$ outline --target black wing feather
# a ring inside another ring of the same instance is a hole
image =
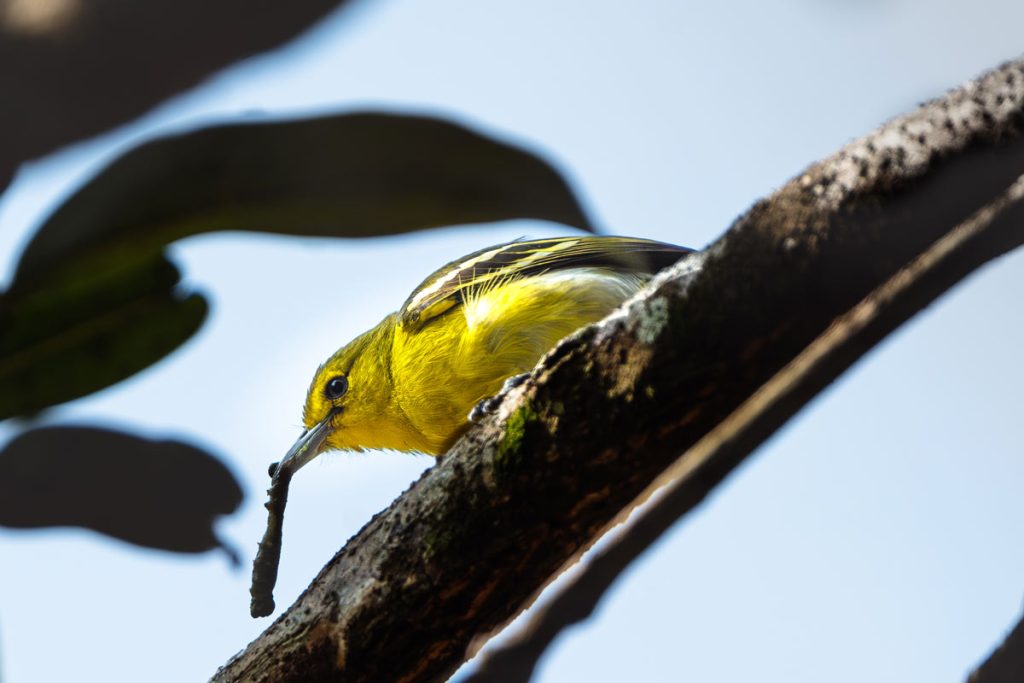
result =
[[[581,236],[517,241],[485,248],[445,265],[427,278],[416,288],[402,306],[400,317],[402,326],[419,326],[466,300],[469,295],[478,288],[494,282],[495,278],[510,279],[526,277],[572,268],[601,268],[613,271],[651,275],[676,262],[693,249],[645,239],[605,236]]]

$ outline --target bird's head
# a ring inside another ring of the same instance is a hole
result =
[[[375,425],[386,412],[391,398],[392,383],[390,372],[391,341],[393,337],[395,321],[392,315],[339,350],[318,368],[309,387],[303,411],[303,420],[306,430],[280,463],[283,468],[286,464],[294,472],[322,452],[335,449],[356,450],[376,446]]]

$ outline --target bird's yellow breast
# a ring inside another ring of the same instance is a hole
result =
[[[639,287],[643,279],[635,275],[615,273],[606,270],[579,268],[496,283],[469,296],[466,301],[414,330],[397,324],[391,349],[392,407],[387,429],[395,431],[391,438],[409,448],[435,454],[444,452],[467,428],[467,414],[478,401],[497,393],[506,378],[529,371],[556,342],[579,328],[605,316]]]

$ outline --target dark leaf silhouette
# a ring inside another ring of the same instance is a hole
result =
[[[0,80],[4,85],[4,106],[0,107],[0,130],[9,131],[0,148],[0,192],[20,161],[36,157],[80,138],[94,135],[137,116],[169,96],[194,85],[211,72],[254,53],[274,48],[289,40],[336,8],[348,3],[343,0],[307,0],[293,4],[267,0],[149,0],[143,3],[126,0],[105,0],[101,2],[45,3],[50,11],[31,11],[31,3],[20,3],[22,11],[7,11],[0,19]]]
[[[177,291],[178,272],[161,254],[165,244],[188,235],[219,230],[246,230],[311,236],[368,237],[446,225],[528,217],[551,220],[588,229],[588,222],[567,184],[552,167],[536,156],[439,119],[381,114],[349,114],[292,121],[227,125],[154,140],[126,153],[65,202],[36,234],[21,257],[12,287],[0,300],[0,418],[28,414],[100,389],[133,375],[173,351],[200,327],[207,311],[204,298]]]
[[[0,525],[14,528],[83,527],[141,546],[194,554],[222,546],[211,527],[218,516],[234,512],[244,497],[235,478],[219,459],[193,446],[175,441],[154,441],[116,431],[91,427],[58,426],[35,429],[21,434],[0,451]]]
[[[285,121],[223,125],[150,141],[121,156],[63,204],[38,231],[19,261],[14,289],[41,278],[107,267],[112,263],[148,255],[177,238],[218,230],[244,230],[309,236],[372,237],[440,226],[521,218],[547,219],[589,230],[589,224],[566,182],[551,166],[537,156],[437,118],[369,113],[358,113]]]
[[[58,280],[19,296],[9,294],[0,296],[0,419],[37,412],[46,407],[92,393],[134,374],[161,359],[190,338],[201,325],[207,313],[207,302],[197,294],[186,295],[176,289],[180,274],[170,262],[159,256],[137,261],[126,261],[122,267],[101,270],[88,277]]]
[[[350,114],[293,121],[220,126],[151,141],[123,155],[62,205],[36,234],[21,258],[11,290],[0,298],[0,418],[29,413],[96,391],[134,374],[174,350],[199,328],[206,313],[206,302],[197,295],[186,296],[175,289],[179,273],[160,255],[165,244],[187,235],[218,230],[255,230],[300,235],[360,237],[390,234],[444,225],[525,217],[541,218],[586,228],[590,226],[566,183],[547,163],[530,154],[437,118],[375,114]]]

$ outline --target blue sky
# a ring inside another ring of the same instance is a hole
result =
[[[286,49],[235,67],[127,127],[26,166],[0,204],[0,280],[7,281],[19,247],[51,206],[125,145],[151,134],[239,117],[373,108],[440,113],[544,153],[569,175],[593,216],[609,231],[702,247],[722,233],[739,213],[808,164],[887,119],[1023,51],[1024,4],[1009,1],[889,0],[792,0],[776,2],[495,2],[376,0],[332,18]],[[987,268],[902,329],[818,399],[626,575],[592,621],[563,637],[543,664],[538,680],[960,681],[1019,615],[1024,594],[1022,421],[1019,293],[1024,285],[1024,254],[1013,255]],[[172,248],[188,279],[213,299],[212,319],[186,347],[134,379],[53,412],[60,421],[103,421],[152,435],[185,437],[223,454],[247,488],[246,506],[220,528],[250,559],[262,530],[266,469],[297,437],[305,386],[319,361],[397,306],[424,275],[451,258],[506,239],[567,232],[552,225],[523,221],[494,226],[470,226],[373,241],[349,242],[235,234],[194,237]],[[232,571],[222,555],[183,557],[140,550],[81,530],[0,534],[0,669],[7,683],[62,680],[130,681],[159,662],[151,681],[202,680],[270,623],[248,618],[248,572]],[[349,536],[431,463],[427,457],[371,453],[326,455],[294,479],[277,601],[287,605]]]

